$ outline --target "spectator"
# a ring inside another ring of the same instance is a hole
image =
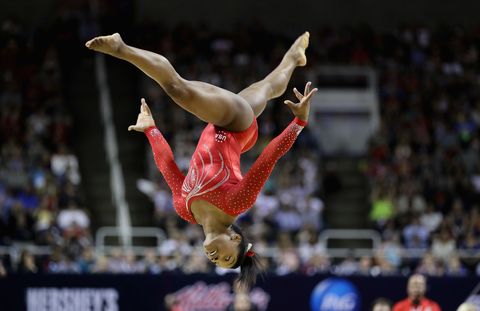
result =
[[[357,273],[362,275],[369,276],[371,275],[373,266],[373,261],[371,257],[369,256],[362,256],[359,261],[358,267],[358,271]]]
[[[232,304],[231,304],[227,307],[227,311],[257,311],[258,309],[256,305],[252,302],[250,297],[248,293],[238,290],[234,293],[234,298]]]
[[[289,250],[281,252],[277,258],[277,265],[276,274],[279,275],[285,275],[293,273],[299,272],[301,262],[300,261],[298,254],[292,249],[293,250]]]
[[[468,227],[468,215],[465,213],[463,204],[461,200],[457,198],[453,203],[452,210],[447,216],[446,223],[452,228],[452,232],[455,237],[459,237],[465,235],[465,231]]]
[[[466,276],[468,272],[467,271],[463,266],[461,262],[459,257],[456,255],[452,255],[449,259],[446,271],[446,275],[451,276]]]
[[[256,201],[255,206],[252,210],[255,215],[255,221],[259,222],[264,220],[264,219],[276,214],[276,211],[279,209],[280,203],[278,198],[273,191],[269,188],[267,183],[264,191],[260,193]]]
[[[319,273],[329,273],[331,269],[331,264],[330,260],[327,256],[320,252],[316,252],[308,259],[304,266],[304,273],[307,275],[313,275]]]
[[[413,309],[417,310],[420,306],[420,310],[442,311],[441,310],[437,303],[425,297],[426,289],[426,280],[424,276],[419,274],[413,274],[408,280],[407,290],[408,296],[407,298],[396,303],[393,308],[393,311],[409,311]]]
[[[351,275],[357,273],[359,270],[359,265],[357,261],[355,259],[351,253],[350,255],[337,265],[334,270],[334,273],[340,275]]]
[[[8,225],[9,234],[13,240],[18,241],[28,242],[33,240],[33,229],[32,231],[33,222],[31,214],[27,212],[21,202],[15,200],[9,212]]]
[[[137,188],[146,195],[153,201],[154,205],[154,215],[156,223],[161,227],[165,229],[168,218],[176,217],[176,214],[173,205],[172,199],[167,186],[162,180],[158,180],[156,183],[143,179],[137,180]]]
[[[299,230],[303,224],[302,218],[299,212],[291,205],[281,204],[279,210],[275,214],[274,218],[277,224],[280,231],[290,232]]]
[[[403,250],[399,240],[399,235],[395,232],[390,239],[386,239],[382,244],[378,250],[376,254],[385,259],[391,266],[395,268],[399,268],[402,263]]]
[[[122,268],[124,261],[124,255],[122,249],[118,247],[114,247],[111,252],[111,256],[109,259],[105,257],[106,260],[108,264],[106,270],[107,270],[112,273],[118,273],[122,272]],[[103,266],[104,262],[102,262],[100,267],[97,267],[101,270],[105,270]]]
[[[63,180],[67,180],[73,184],[77,186],[80,182],[80,176],[78,166],[78,161],[75,155],[69,153],[67,147],[64,145],[60,145],[57,153],[53,155],[51,161],[51,165],[52,171],[56,177],[63,181]]]
[[[95,261],[94,252],[92,248],[89,247],[84,249],[81,256],[78,260],[77,264],[79,268],[79,272],[82,273],[92,273],[95,265]]]
[[[302,221],[303,225],[312,228],[318,233],[324,227],[322,213],[324,209],[324,203],[320,198],[312,196],[308,196],[305,200],[301,200],[297,205],[297,208],[301,211]]]
[[[130,249],[125,252],[125,254],[123,260],[121,264],[120,272],[123,273],[138,273],[143,272],[143,270],[140,261],[139,263],[136,259],[135,253]]]
[[[422,274],[429,276],[441,276],[444,272],[442,268],[443,266],[439,265],[434,256],[430,253],[425,253],[419,265],[416,270],[417,273]]]
[[[457,311],[477,311],[479,310],[477,306],[471,303],[463,303],[458,307]]]
[[[372,195],[372,208],[370,214],[370,220],[374,222],[375,226],[380,229],[381,229],[385,226],[386,222],[394,216],[394,206],[392,200],[392,194],[384,190],[375,190]]]
[[[445,264],[451,256],[455,253],[456,247],[456,243],[451,234],[447,228],[443,227],[438,235],[434,239],[432,244],[431,251],[432,255],[437,259],[443,261]]]
[[[391,302],[388,300],[384,298],[378,298],[372,303],[372,307],[371,310],[374,311],[391,311]]]
[[[382,256],[378,256],[378,254],[376,254],[375,259],[375,265],[371,270],[371,274],[372,276],[383,275],[394,275],[398,273],[398,267],[392,265],[386,258]]]
[[[480,243],[479,241],[473,233],[469,233],[465,239],[460,246],[460,248],[466,251],[468,251],[472,253],[477,253],[480,249]]]
[[[306,227],[301,231],[297,234],[298,246],[298,250],[300,257],[303,262],[307,261],[313,254],[318,253],[322,253],[326,251],[325,247],[322,243],[318,241],[318,237],[317,232],[314,228],[310,227]]]
[[[72,274],[80,273],[81,271],[79,266],[75,259],[72,255],[68,254],[62,254],[60,260],[53,265],[49,265],[49,272],[51,273]]]
[[[176,295],[172,293],[173,294],[167,294],[164,299],[164,303],[166,310],[171,311],[184,311],[180,304],[179,300]]]
[[[183,268],[183,271],[188,274],[195,273],[207,273],[210,271],[208,263],[206,258],[199,252],[193,251]]]
[[[38,271],[37,265],[36,267],[34,256],[28,251],[24,249],[21,253],[20,258],[20,262],[17,268],[17,273],[22,274],[36,274]]]
[[[115,270],[111,269],[109,261],[107,257],[103,255],[96,259],[96,261],[95,264],[92,269],[92,273],[112,273],[116,272]]]
[[[143,271],[148,274],[159,274],[162,270],[158,262],[158,260],[155,253],[155,250],[151,249],[147,249],[144,253],[144,257],[141,263],[142,268],[143,266]]]
[[[435,210],[433,206],[434,205],[429,204],[425,213],[421,215],[420,222],[430,233],[434,232],[438,228],[441,223],[443,219],[443,216],[441,212]]]
[[[60,211],[57,220],[58,224],[61,229],[66,230],[74,226],[78,226],[79,228],[84,229],[88,228],[90,224],[90,220],[85,211],[77,207],[77,206],[74,202],[70,202],[68,208]]]
[[[1,259],[0,262],[0,278],[6,277],[7,276],[7,272]]]
[[[403,236],[405,241],[405,245],[407,248],[418,249],[426,249],[428,246],[429,231],[420,223],[419,215],[413,216],[411,222],[403,230]]]

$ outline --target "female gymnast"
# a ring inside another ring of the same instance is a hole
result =
[[[303,94],[295,89],[293,90],[299,102],[284,101],[296,117],[283,132],[269,143],[247,173],[243,178],[240,169],[240,154],[247,151],[255,144],[258,133],[256,118],[261,114],[269,100],[278,97],[284,93],[294,69],[298,66],[305,66],[307,62],[305,52],[309,42],[309,33],[306,32],[297,39],[286,53],[278,67],[261,81],[255,83],[237,94],[203,82],[185,80],[175,70],[166,58],[160,55],[125,44],[118,33],[108,36],[97,37],[85,43],[87,48],[130,62],[158,83],[169,96],[181,107],[208,123],[201,136],[191,160],[187,177],[180,171],[175,162],[171,148],[155,125],[150,109],[144,99],[141,100],[141,107],[136,124],[127,129],[145,133],[151,145],[156,164],[169,186],[173,194],[174,207],[179,216],[191,223],[196,223],[202,226],[205,234],[204,248],[206,256],[218,266],[226,268],[241,268],[237,283],[241,286],[250,287],[255,281],[260,269],[258,260],[252,248],[252,244],[247,242],[241,230],[234,223],[237,216],[252,207],[261,189],[271,173],[275,164],[291,147],[301,131],[307,123],[311,99],[317,89],[310,90],[311,82],[307,83]]]

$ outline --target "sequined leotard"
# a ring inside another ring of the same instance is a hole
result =
[[[256,119],[248,129],[242,132],[232,132],[208,123],[203,132],[190,162],[189,170],[186,178],[176,164],[170,147],[159,130],[155,127],[148,128],[145,133],[151,145],[156,164],[172,191],[175,210],[183,219],[191,223],[197,223],[189,209],[194,200],[204,200],[214,205],[230,215],[235,216],[240,214],[252,207],[264,184],[270,175],[276,162],[289,150],[307,122],[295,118],[283,132],[269,143],[247,173],[243,178],[240,170],[240,154],[250,149],[256,142],[258,131]]]

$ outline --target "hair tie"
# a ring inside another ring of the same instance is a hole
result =
[[[245,254],[246,256],[251,257],[255,256],[255,254],[251,249],[253,245],[250,243],[248,243],[247,246],[247,250]]]

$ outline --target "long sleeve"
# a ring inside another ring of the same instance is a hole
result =
[[[268,179],[277,161],[291,148],[299,134],[307,123],[297,118],[295,118],[283,132],[272,140],[262,152],[243,179],[228,192],[227,197],[227,203],[233,215],[237,215],[251,208],[255,202],[257,197],[265,183]]]
[[[144,131],[148,139],[151,146],[155,162],[157,167],[160,171],[165,179],[171,190],[174,195],[181,194],[182,185],[185,177],[176,164],[174,158],[173,153],[169,145],[161,133],[157,128],[153,126]]]

